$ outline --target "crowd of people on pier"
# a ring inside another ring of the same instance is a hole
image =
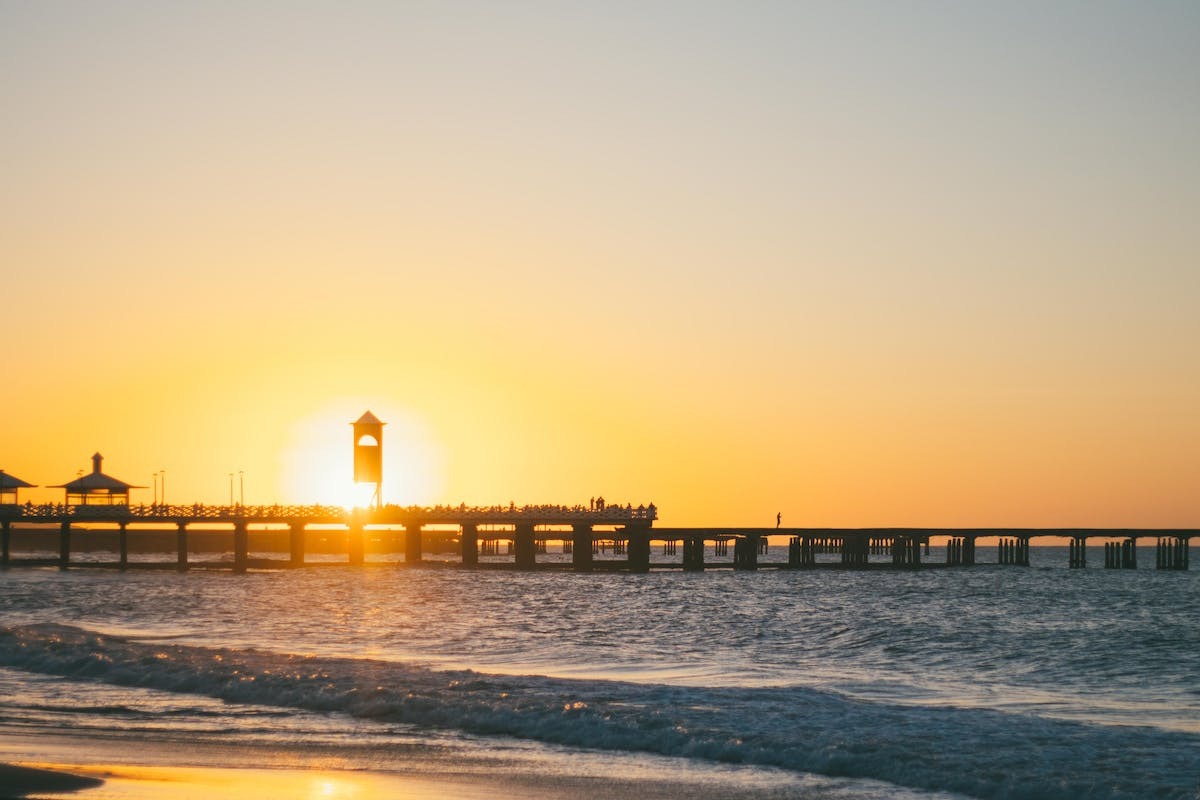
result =
[[[7,506],[8,516],[22,518],[61,518],[74,516],[144,519],[184,518],[199,519],[222,519],[235,518],[258,519],[303,518],[312,519],[342,517],[353,512],[340,506],[320,505],[260,505],[256,506],[203,504],[179,505],[153,504],[99,504],[71,505],[60,503],[26,504]],[[442,505],[428,506],[390,504],[367,512],[387,517],[457,520],[487,518],[610,520],[618,521],[635,520],[654,521],[657,517],[656,505],[608,505],[602,497],[592,499],[589,505],[544,504],[472,506],[463,503],[457,506]]]
[[[582,504],[569,505],[557,504],[528,504],[519,506],[512,502],[507,506],[500,505],[488,506],[469,506],[464,503],[457,506],[440,505],[429,507],[388,505],[383,508],[384,512],[392,512],[403,515],[433,518],[440,517],[457,519],[479,517],[568,518],[589,519],[598,517],[617,520],[653,520],[657,518],[657,509],[654,504],[634,506],[630,503],[615,506],[606,504],[602,498],[593,498],[587,507]]]

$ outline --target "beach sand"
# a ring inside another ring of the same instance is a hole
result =
[[[381,773],[315,769],[270,769],[96,765],[46,763],[35,766],[0,765],[0,798],[75,798],[82,800],[194,800],[217,798],[224,800],[264,800],[268,798],[291,798],[375,800],[442,797],[457,800],[472,800],[507,796],[486,783],[428,779]]]
[[[449,800],[559,800],[582,797],[611,798],[615,800],[669,800],[682,797],[702,797],[720,800],[771,800],[812,796],[787,779],[775,785],[748,785],[700,775],[693,778],[676,774],[666,778],[623,775],[619,755],[613,754],[610,774],[571,773],[569,765],[552,765],[544,771],[532,764],[491,767],[486,763],[456,763],[449,761],[381,757],[379,769],[333,755],[275,747],[228,747],[114,739],[93,740],[64,736],[9,734],[0,738],[0,798],[39,798],[43,800],[261,800],[293,797],[299,800],[408,800],[412,798],[445,798]]]

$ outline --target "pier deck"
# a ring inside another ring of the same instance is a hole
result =
[[[615,570],[643,573],[652,569],[702,570],[717,567],[750,570],[765,568],[813,569],[818,568],[885,569],[975,565],[977,540],[997,539],[997,565],[1029,566],[1029,541],[1050,536],[1070,539],[1069,567],[1086,567],[1088,539],[1104,540],[1104,567],[1136,570],[1139,539],[1156,539],[1156,567],[1161,570],[1188,570],[1191,539],[1200,535],[1197,529],[1061,528],[944,528],[654,527],[658,512],[654,505],[594,507],[556,505],[518,506],[390,506],[368,510],[316,505],[269,506],[155,505],[26,505],[0,505],[0,566],[100,566],[124,568],[230,568],[237,570],[307,566],[306,553],[314,543],[335,540],[346,561],[318,563],[364,565],[368,538],[400,537],[404,559],[389,564],[454,566],[472,568],[566,569],[581,572]],[[173,534],[173,562],[129,561],[130,540],[158,536],[160,553],[163,534]],[[72,553],[83,541],[116,532],[116,562],[71,562]],[[56,538],[57,558],[15,558],[14,538]],[[229,557],[224,561],[195,563],[189,559],[195,544],[189,533],[208,539],[224,533],[229,541],[216,551]],[[251,558],[250,534],[276,539],[287,559]],[[767,553],[769,537],[787,540],[787,561],[759,561]],[[930,563],[928,546],[932,536],[947,538],[945,560]],[[538,560],[549,542],[560,542],[570,562]],[[424,558],[430,544],[452,547],[457,561]],[[661,543],[663,556],[674,556],[682,548],[682,560],[651,560],[651,547]],[[503,541],[505,561],[481,560],[480,556],[499,556]],[[603,558],[610,551],[621,558]]]

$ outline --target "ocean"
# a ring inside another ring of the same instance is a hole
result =
[[[313,760],[347,769],[410,769],[414,764],[466,774],[517,771],[556,780],[617,778],[680,797],[1090,799],[1200,798],[1200,574],[1155,571],[1153,548],[1141,548],[1139,570],[1105,570],[1098,546],[1089,550],[1089,569],[1069,569],[1067,548],[1034,548],[1031,567],[991,566],[903,571],[787,570],[571,574],[567,572],[322,566],[257,572],[18,568],[0,571],[0,735],[83,740],[136,750],[140,741],[170,746],[203,762],[217,746],[235,763],[268,759]],[[994,548],[980,547],[979,560],[995,560]],[[783,560],[783,547],[762,560]],[[937,546],[927,560],[945,560]]]

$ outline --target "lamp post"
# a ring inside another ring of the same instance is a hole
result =
[[[158,472],[154,472],[152,475],[153,479],[154,505],[157,506],[158,504]]]
[[[244,471],[240,470],[238,471],[239,478],[239,506],[244,506]]]
[[[163,506],[166,506],[165,495],[165,468],[160,471],[161,480],[160,478],[160,484],[161,502]]]

